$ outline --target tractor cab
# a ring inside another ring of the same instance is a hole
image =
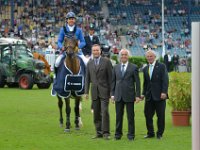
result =
[[[48,74],[44,74],[45,64],[41,61],[33,59],[33,55],[29,49],[28,49],[26,41],[20,40],[21,39],[5,38],[0,38],[0,87],[5,87],[3,86],[7,84],[8,87],[18,86],[23,89],[31,89],[35,83],[36,84],[37,84],[39,88],[49,88],[51,83],[51,79]]]

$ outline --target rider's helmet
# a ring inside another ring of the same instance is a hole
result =
[[[68,12],[66,16],[66,19],[72,18],[76,18],[76,16],[74,12]]]

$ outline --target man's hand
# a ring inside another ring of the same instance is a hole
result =
[[[115,104],[113,103],[115,103],[114,96],[111,96],[111,103]]]
[[[161,93],[161,99],[165,100],[167,98],[167,94],[163,93]]]
[[[138,97],[137,96],[135,102],[136,104],[140,102],[142,100]]]

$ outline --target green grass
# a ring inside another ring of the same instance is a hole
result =
[[[71,115],[72,129],[70,133],[64,133],[64,128],[59,128],[59,114],[57,104],[57,98],[50,96],[50,89],[46,90],[39,90],[35,86],[33,90],[25,90],[4,88],[0,90],[0,150],[59,150],[63,149],[70,150],[98,150],[102,149],[107,150],[129,150],[127,149],[144,150],[146,149],[151,150],[191,150],[191,127],[176,127],[172,126],[170,107],[167,107],[166,116],[166,129],[162,140],[152,139],[143,139],[143,137],[146,133],[145,120],[143,110],[144,102],[135,105],[135,113],[136,133],[135,142],[129,142],[126,137],[127,131],[127,123],[126,114],[124,117],[124,135],[121,141],[114,141],[113,138],[115,127],[115,118],[114,105],[110,103],[111,131],[112,140],[106,141],[102,139],[94,140],[90,138],[95,134],[92,116],[90,110],[91,100],[82,102],[83,109],[81,113],[82,119],[84,125],[80,131],[74,131],[74,112],[72,111]],[[153,124],[156,125],[156,119]]]

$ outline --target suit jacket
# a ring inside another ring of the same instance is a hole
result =
[[[140,90],[141,92],[140,85],[140,80],[137,66],[131,63],[128,63],[124,76],[122,76],[121,69],[121,64],[117,64],[114,68],[113,70],[112,83],[112,95],[114,96],[115,100],[115,101],[119,101],[122,99],[126,102],[133,102],[135,101],[135,97],[140,97]]]
[[[145,98],[147,101],[151,99],[151,98],[156,101],[162,100],[161,99],[161,93],[168,93],[168,86],[169,82],[168,73],[166,67],[163,63],[156,62],[153,70],[152,77],[150,80],[149,73],[149,65],[145,66],[143,70],[144,81],[143,88],[143,94],[145,97]]]
[[[178,65],[179,63],[179,55],[175,55],[172,57],[172,61],[174,65]]]
[[[90,82],[91,84],[91,92],[92,100],[96,100],[99,97],[103,99],[109,99],[111,95],[110,94],[111,90],[112,72],[112,65],[109,59],[101,57],[98,66],[96,66],[93,59],[90,60],[87,65],[86,70],[85,88],[85,93],[88,94],[89,92],[90,86]]]
[[[91,48],[93,44],[100,44],[99,39],[97,36],[93,35],[93,39],[91,40],[89,35],[88,35],[84,37],[85,39],[86,44],[84,48],[83,49],[83,54],[85,55],[89,55],[90,57],[91,53]]]
[[[165,64],[169,64],[170,63],[169,59],[168,54],[165,54],[164,57],[164,62]]]

